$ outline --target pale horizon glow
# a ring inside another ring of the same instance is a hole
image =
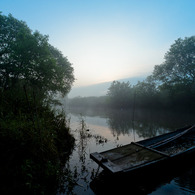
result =
[[[164,55],[169,49],[176,39],[193,36],[195,31],[195,14],[194,10],[195,4],[195,0],[146,0],[110,0],[106,1],[100,0],[85,0],[81,1],[75,0],[38,1],[38,0],[31,1],[21,0],[17,1],[9,0],[1,0],[0,5],[0,11],[5,15],[12,14],[15,18],[25,21],[31,29],[40,31],[40,33],[49,35],[49,42],[63,53],[73,65],[75,78],[74,87],[85,86],[105,82],[131,77],[142,76],[146,76],[152,73],[154,66],[163,62]]]

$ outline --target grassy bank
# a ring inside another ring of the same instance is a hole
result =
[[[74,144],[74,138],[70,135],[64,114],[55,115],[47,106],[43,107],[40,107],[32,112],[20,112],[15,115],[13,113],[1,114],[0,121],[0,151],[1,155],[0,168],[0,177],[1,181],[0,194],[6,194],[18,193],[23,194],[55,194],[60,184],[60,180],[64,173],[62,168],[72,151]]]

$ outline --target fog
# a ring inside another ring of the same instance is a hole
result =
[[[81,97],[85,97],[94,96],[98,97],[101,96],[105,96],[107,93],[108,89],[110,86],[112,82],[112,81],[108,82],[105,82],[97,84],[85,86],[77,87],[73,87],[68,95],[69,98],[72,98],[80,96]],[[119,79],[120,82],[128,82],[128,81],[133,85],[137,84],[138,81],[143,81],[146,76],[142,75],[144,76],[131,77],[129,78]]]

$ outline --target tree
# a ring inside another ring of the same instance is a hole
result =
[[[69,131],[64,113],[57,114],[49,105],[55,94],[60,94],[64,95],[69,91],[74,80],[73,69],[70,63],[62,54],[62,53],[48,43],[48,36],[41,35],[38,31],[32,32],[25,23],[16,19],[10,15],[4,16],[0,14],[0,141],[1,145],[0,149],[3,159],[0,163],[0,171],[3,179],[2,184],[3,188],[0,189],[0,194],[11,194],[16,192],[19,194],[43,194],[54,193],[50,191],[55,189],[55,183],[62,181],[60,177],[63,172],[61,168],[68,158],[74,146],[74,139]],[[13,184],[10,189],[10,183]]]
[[[152,77],[153,76],[148,76],[144,81],[140,82],[137,83],[134,87],[136,98],[136,106],[139,107],[148,107],[153,108],[151,107],[156,107],[158,103],[158,98],[159,92],[157,88],[156,84]]]
[[[48,43],[48,36],[42,35],[37,31],[32,32],[26,24],[22,21],[15,19],[12,15],[6,16],[0,14],[0,89],[2,93],[10,89],[14,89],[16,86],[21,89],[24,87],[28,88],[28,93],[32,92],[32,90],[35,95],[39,94],[39,99],[45,100],[47,98],[57,93],[64,95],[69,91],[74,80],[73,69],[70,63],[67,58],[63,57],[62,53]]]
[[[175,42],[171,47],[169,51],[165,54],[165,62],[160,65],[156,65],[153,72],[153,75],[155,79],[160,81],[162,85],[167,86],[171,86],[182,85],[187,86],[194,87],[195,81],[195,36],[193,36],[188,38],[182,39],[180,38],[177,40]]]
[[[107,95],[109,99],[111,105],[115,107],[121,108],[125,108],[131,106],[131,100],[133,95],[132,93],[132,89],[130,83],[128,82],[124,83],[126,82],[113,81],[110,87],[109,87]]]
[[[189,103],[193,101],[195,94],[195,36],[191,36],[184,39],[179,38],[173,45],[171,45],[170,49],[165,55],[165,59],[164,63],[155,66],[153,73],[153,77],[156,81],[162,94],[163,93],[169,94],[169,96],[175,104],[180,104],[185,102]]]

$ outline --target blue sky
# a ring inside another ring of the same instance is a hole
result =
[[[32,30],[37,30],[44,34],[49,35],[51,44],[59,49],[69,60],[73,64],[76,80],[73,86],[81,86],[110,81],[128,77],[145,76],[150,75],[155,65],[163,62],[164,55],[169,49],[176,39],[195,35],[195,0],[32,0],[0,0],[0,11],[5,15],[12,14],[15,18],[25,21]]]

